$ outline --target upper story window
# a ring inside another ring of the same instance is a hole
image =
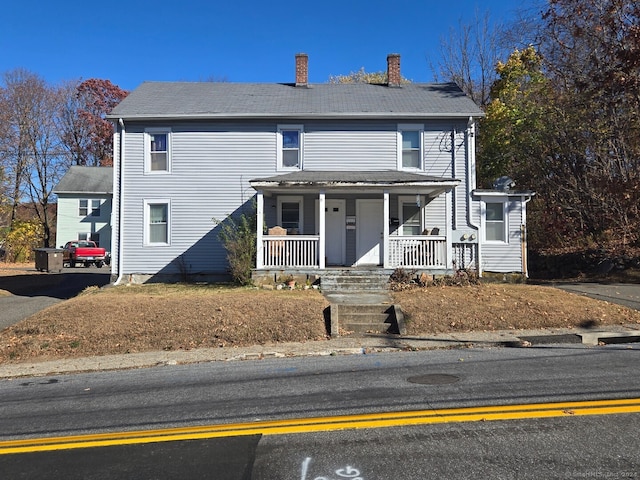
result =
[[[485,235],[487,241],[502,242],[507,242],[507,230],[505,210],[506,202],[485,202]]]
[[[99,199],[87,200],[89,199],[79,199],[79,216],[83,217],[88,216],[100,217],[100,205],[101,203]]]
[[[169,172],[171,166],[170,143],[170,129],[159,129],[153,128],[145,130],[145,172]]]
[[[423,125],[402,124],[398,126],[398,146],[398,169],[419,170],[423,168],[422,162],[423,154],[422,143],[423,145]]]
[[[302,157],[303,127],[300,125],[280,125],[278,128],[278,170],[302,170]]]

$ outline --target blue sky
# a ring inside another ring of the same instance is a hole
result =
[[[52,84],[68,80],[95,78],[107,79],[129,91],[145,80],[193,81],[219,79],[235,82],[294,82],[294,53],[303,52],[309,54],[309,80],[313,83],[326,82],[330,75],[347,74],[363,67],[368,71],[385,70],[387,53],[400,53],[402,74],[415,82],[433,81],[433,74],[427,58],[437,63],[441,38],[461,21],[470,23],[478,12],[489,11],[492,20],[500,22],[511,19],[518,4],[512,0],[460,0],[453,2],[438,0],[323,0],[316,2],[293,2],[196,0],[99,2],[88,0],[18,0],[4,3],[0,17],[0,73],[22,67],[39,75]]]

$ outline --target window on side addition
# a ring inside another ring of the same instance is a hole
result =
[[[486,241],[502,242],[506,242],[506,225],[504,208],[505,210],[505,203],[501,202],[487,202],[485,207],[486,217]]]

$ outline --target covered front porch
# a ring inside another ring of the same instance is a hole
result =
[[[404,268],[444,273],[459,268],[466,268],[475,257],[475,249],[469,243],[459,244],[454,242],[450,223],[452,215],[451,195],[445,195],[460,182],[455,180],[397,171],[365,172],[315,172],[301,171],[263,179],[252,180],[251,184],[257,191],[257,225],[263,227],[257,229],[257,270],[322,270],[334,267],[377,267],[387,269]]]

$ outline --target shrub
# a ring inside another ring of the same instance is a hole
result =
[[[240,285],[248,285],[252,284],[251,272],[256,260],[256,216],[255,207],[248,213],[243,213],[236,217],[231,216],[219,223],[220,229],[219,238],[227,252],[227,259],[229,266],[229,270],[233,283]]]
[[[24,221],[14,221],[10,229],[5,238],[6,260],[12,262],[29,262],[33,257],[33,249],[39,246],[42,236],[42,227],[38,222]]]

